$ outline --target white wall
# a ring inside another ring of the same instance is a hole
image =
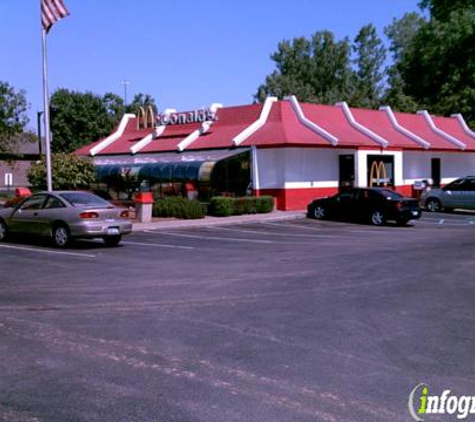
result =
[[[441,171],[442,183],[445,184],[459,177],[467,175],[475,175],[475,153],[468,152],[442,153],[427,151],[399,151],[359,150],[332,148],[274,148],[270,149],[257,149],[255,153],[258,163],[259,189],[298,188],[327,187],[338,187],[339,171],[339,155],[350,154],[355,154],[355,166],[356,186],[367,187],[367,155],[394,155],[394,177],[396,186],[411,185],[417,180],[426,179],[430,180],[431,172],[431,158],[441,158]]]
[[[354,154],[355,150],[331,148],[273,148],[271,149],[258,149],[256,152],[258,162],[259,184],[259,189],[285,188],[338,187],[339,171],[339,155]]]
[[[415,180],[419,180],[424,179],[431,180],[431,158],[441,158],[441,179],[442,184],[446,184],[457,178],[468,175],[475,175],[475,153],[469,152],[440,153],[426,151],[428,152],[405,152],[403,158],[403,165],[404,167],[403,176],[405,184],[413,184]]]

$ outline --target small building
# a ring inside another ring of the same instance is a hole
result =
[[[150,186],[158,195],[187,194],[191,190],[202,199],[215,195],[273,195],[276,199],[277,208],[283,210],[303,209],[312,199],[333,194],[340,189],[351,186],[386,186],[409,196],[417,194],[413,189],[422,180],[434,186],[444,185],[458,177],[475,173],[475,134],[467,125],[461,115],[446,117],[435,116],[424,110],[414,114],[394,112],[390,107],[382,107],[378,110],[351,108],[344,102],[331,105],[300,103],[293,96],[280,101],[270,96],[264,103],[230,107],[212,103],[209,109],[186,112],[179,112],[170,109],[159,115],[153,115],[152,110],[140,110],[137,115],[126,114],[114,132],[109,136],[79,150],[78,154],[92,156],[99,181],[110,189],[127,190],[140,183]]]
[[[8,153],[0,153],[0,191],[13,191],[15,188],[29,186],[29,182],[27,178],[27,173],[32,163],[37,162],[40,158],[40,147],[38,141],[30,133],[23,133],[14,138],[12,142],[14,146],[12,151]]]

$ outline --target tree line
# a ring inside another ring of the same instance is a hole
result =
[[[391,105],[396,111],[413,112],[421,108],[426,108],[437,114],[445,115],[460,111],[471,125],[475,124],[475,3],[471,0],[422,0],[419,5],[425,16],[414,12],[405,14],[402,18],[393,20],[383,31],[390,41],[387,50],[372,23],[362,27],[353,41],[346,37],[338,41],[330,31],[318,31],[309,38],[300,37],[280,42],[271,57],[277,67],[258,88],[254,98],[262,102],[268,94],[281,98],[287,95],[295,95],[302,101],[327,104],[333,104],[338,101],[346,101],[353,107],[376,108],[382,104]]]
[[[389,105],[398,111],[411,112],[423,108],[440,115],[448,115],[455,112],[461,112],[471,126],[475,124],[475,5],[472,0],[420,0],[421,13],[412,12],[392,21],[383,31],[390,43],[386,47],[372,24],[364,25],[352,41],[347,37],[339,41],[331,31],[318,31],[308,38],[302,37],[281,41],[271,56],[276,68],[257,89],[254,98],[262,102],[269,94],[280,98],[295,94],[300,101],[327,104],[344,101],[355,107],[376,108],[383,104]],[[151,106],[157,111],[155,100],[150,94],[139,94],[126,106],[122,98],[112,93],[101,95],[58,89],[51,96],[52,152],[70,152],[110,134],[125,112],[135,113],[140,106]],[[0,154],[11,152],[18,134],[23,132],[28,122],[27,115],[28,106],[25,91],[15,89],[6,82],[0,81]]]

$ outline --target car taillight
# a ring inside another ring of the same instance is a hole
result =
[[[120,215],[121,218],[129,218],[129,211],[127,210],[125,210],[121,212]]]
[[[88,212],[83,212],[79,214],[79,217],[83,219],[94,219],[99,217],[99,214],[96,212],[86,211]]]

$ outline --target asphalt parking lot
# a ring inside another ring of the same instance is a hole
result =
[[[9,422],[122,421],[196,422],[256,421],[409,421],[408,398],[411,388],[424,381],[434,392],[449,389],[457,395],[475,395],[474,335],[475,283],[475,214],[427,214],[410,227],[379,227],[306,219],[132,233],[118,248],[106,248],[99,242],[79,242],[66,250],[56,250],[41,242],[11,241],[0,246],[0,420]]]

